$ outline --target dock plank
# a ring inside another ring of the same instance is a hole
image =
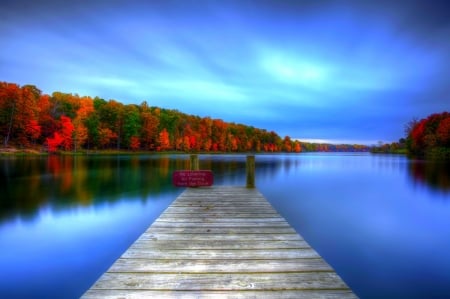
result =
[[[255,299],[338,299],[347,298],[352,299],[357,297],[349,290],[285,290],[281,291],[277,290],[271,291],[242,291],[238,292],[222,291],[179,291],[173,290],[169,291],[149,290],[139,290],[135,289],[131,290],[110,290],[92,289],[82,298],[89,299],[99,298],[106,299],[115,299],[119,298],[136,299],[147,298],[170,299],[174,298],[185,299]]]
[[[275,259],[260,261],[262,260],[233,260],[229,259],[225,260],[221,259],[214,260],[188,259],[159,260],[155,259],[120,259],[110,268],[108,272],[136,273],[141,272],[172,273],[175,271],[183,273],[202,273],[206,271],[209,273],[251,273],[256,272],[260,273],[271,272],[275,269],[279,272],[283,273],[288,272],[311,272],[332,271],[332,269],[322,258],[302,258],[300,259]]]
[[[347,288],[346,286],[334,272],[313,272],[291,273],[255,273],[251,275],[247,273],[207,273],[207,275],[200,273],[182,273],[176,274],[168,273],[111,273],[107,272],[95,283],[94,288],[99,289],[145,289],[197,291],[206,290],[218,290],[241,291],[254,289],[273,290],[281,290],[294,289],[298,290],[307,289],[329,289],[334,290]]]
[[[302,238],[256,189],[249,189],[242,187],[221,187],[214,187],[186,189],[166,210],[93,285],[82,298],[141,298],[145,297],[162,298],[357,298],[345,283],[308,243]]]
[[[133,248],[151,248],[167,250],[173,249],[176,250],[193,250],[216,249],[218,250],[223,249],[231,249],[235,250],[242,249],[287,249],[308,248],[309,246],[305,241],[299,240],[272,241],[252,240],[242,240],[241,242],[237,242],[234,240],[197,240],[196,242],[192,242],[192,240],[177,240],[177,242],[173,242],[172,240],[141,240],[141,241],[133,245]]]

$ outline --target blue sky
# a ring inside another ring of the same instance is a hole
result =
[[[145,99],[150,105],[179,110],[186,113],[222,119],[276,131],[280,135],[298,139],[371,144],[395,141],[404,136],[404,126],[414,118],[422,118],[432,113],[450,110],[450,1],[363,1],[301,1],[211,1],[113,1],[46,1],[5,0],[0,5],[0,80],[21,84],[34,84],[45,93],[60,91],[139,104]]]

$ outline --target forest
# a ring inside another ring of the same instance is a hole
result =
[[[151,106],[144,100],[140,105],[125,104],[113,99],[105,100],[98,97],[82,96],[70,93],[54,92],[50,95],[45,94],[34,85],[19,85],[14,83],[0,82],[0,138],[3,143],[3,148],[34,149],[40,152],[56,153],[61,152],[79,152],[91,150],[168,151],[193,152],[291,152],[314,151],[368,151],[368,147],[364,145],[354,145],[344,144],[340,145],[307,143],[292,139],[288,136],[282,138],[275,132],[222,120],[185,114],[179,111]]]
[[[420,120],[413,120],[407,125],[406,130],[407,135],[406,142],[406,146],[410,155],[414,157],[433,159],[441,159],[450,160],[450,112],[443,112],[429,115],[429,116]]]

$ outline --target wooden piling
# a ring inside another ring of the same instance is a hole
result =
[[[191,154],[190,157],[190,170],[199,170],[199,164],[198,155],[196,154]]]
[[[253,155],[249,155],[247,156],[246,165],[246,187],[249,188],[255,188],[255,156]]]

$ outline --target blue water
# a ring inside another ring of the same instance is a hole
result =
[[[277,209],[316,250],[330,263],[360,298],[450,298],[450,185],[441,186],[441,189],[427,186],[425,182],[417,181],[410,172],[411,163],[402,156],[342,155],[319,155],[302,156],[298,159],[285,158],[283,165],[276,174],[259,178],[259,188]],[[439,175],[450,177],[448,172]]]
[[[419,161],[411,161],[401,155],[339,154],[256,155],[256,185],[272,204],[290,223],[326,260],[361,298],[450,298],[450,174],[448,165]],[[170,180],[172,170],[188,168],[188,156],[147,156],[16,158],[0,158],[1,189],[0,216],[0,298],[79,298],[95,281],[183,190],[172,186]],[[245,155],[200,155],[200,168],[213,170],[216,185],[243,185],[245,181]]]

